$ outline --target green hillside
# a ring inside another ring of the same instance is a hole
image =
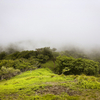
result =
[[[9,80],[4,80],[0,81],[0,99],[3,100],[99,100],[100,96],[100,78],[98,77],[82,75],[70,75],[66,76],[62,74],[63,75],[58,75],[53,73],[50,69],[46,68],[41,68],[39,69],[38,69],[21,73],[21,74],[14,77]]]
[[[99,55],[98,58],[93,58],[94,56],[90,58],[83,53],[74,51],[75,50],[70,51],[56,52],[56,48],[50,49],[50,47],[43,47],[45,48],[41,48],[34,50],[36,51],[17,51],[5,52],[1,52],[0,55],[0,100],[100,100],[100,66]]]

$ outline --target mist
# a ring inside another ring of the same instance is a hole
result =
[[[57,48],[58,51],[66,50],[67,49],[69,50],[73,48],[78,50],[82,50],[89,53],[91,50],[91,52],[98,51],[99,53],[100,45],[100,38],[99,40],[100,34],[100,0],[95,0],[97,1],[91,0],[65,0],[41,0],[43,1],[37,0],[20,0],[10,0],[8,1],[0,0],[0,51],[8,50],[9,48],[13,48],[16,50],[35,50],[36,48],[49,47],[53,48]]]

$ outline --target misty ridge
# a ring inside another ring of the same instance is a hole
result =
[[[50,41],[49,44],[45,41],[38,41],[40,42],[34,41],[34,42],[30,40],[26,40],[28,41],[20,41],[15,43],[11,43],[7,45],[2,46],[1,44],[0,49],[0,53],[5,52],[9,55],[10,54],[12,54],[16,52],[29,51],[36,51],[36,50],[41,48],[50,47],[50,49],[56,48],[56,52],[60,52],[58,53],[63,56],[63,55],[75,57],[73,58],[83,58],[95,60],[100,62],[100,48],[98,47],[94,47],[92,48],[88,46],[88,48],[86,47],[77,46],[69,44],[70,45],[65,44],[67,45],[54,45],[50,44]]]
[[[55,51],[58,52],[62,53],[61,51],[66,52],[62,54],[66,54],[68,56],[73,56],[78,57],[75,55],[82,55],[89,56],[85,58],[97,57],[99,58],[100,53],[99,48],[100,50],[100,38],[99,40],[100,34],[100,27],[99,29],[100,23],[100,15],[99,13],[100,5],[99,1],[95,2],[96,1],[89,2],[91,1],[82,1],[84,0],[76,1],[64,1],[66,0],[58,1],[33,1],[29,2],[25,1],[24,2],[16,1],[11,0],[11,2],[6,1],[5,3],[3,0],[0,4],[0,10],[1,14],[0,18],[1,22],[0,27],[0,31],[1,35],[0,40],[0,52],[1,52],[5,51],[8,55],[17,51],[29,50],[35,50],[38,48],[42,48],[47,47],[54,48],[58,49]]]
[[[51,69],[54,73],[61,74],[65,73],[66,74],[72,74],[72,73],[76,74],[80,74],[84,73],[88,75],[98,75],[100,72],[100,52],[97,51],[97,48],[95,52],[94,50],[89,53],[82,49],[77,46],[67,45],[69,46],[63,46],[58,48],[47,46],[49,47],[45,46],[43,48],[43,44],[41,43],[40,42],[38,46],[38,42],[37,41],[37,46],[35,41],[35,46],[33,42],[31,41],[22,41],[15,43],[7,45],[8,46],[1,46],[0,57],[0,66],[1,70],[0,71],[6,71],[4,72],[3,72],[0,77],[1,80],[10,78],[20,73],[21,72],[27,71],[29,70],[33,70],[37,68],[44,68],[46,67]],[[70,71],[67,73],[62,71],[66,71],[66,70]],[[47,64],[48,62],[48,65],[44,66],[44,64]],[[81,72],[80,69],[80,68],[82,68]],[[4,77],[3,75],[5,73]],[[10,72],[12,71],[13,73]],[[77,69],[78,67],[78,71]],[[40,45],[40,48],[39,46]],[[77,71],[74,71],[75,70]]]

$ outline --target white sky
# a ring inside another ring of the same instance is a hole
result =
[[[100,47],[100,0],[0,0],[0,45],[7,45],[10,43],[14,43],[19,45],[23,45],[27,48],[25,49],[30,49],[45,46],[58,47],[63,46],[74,45],[82,47]]]

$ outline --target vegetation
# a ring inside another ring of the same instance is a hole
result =
[[[88,76],[81,74],[83,75],[70,75],[64,76],[66,75],[58,75],[53,73],[50,69],[46,68],[41,68],[39,69],[35,69],[37,70],[23,72],[23,73],[14,77],[9,80],[2,80],[0,83],[0,99],[3,100],[86,100],[99,100],[100,96],[100,77]]]
[[[33,51],[14,51],[14,53],[12,48],[11,50],[11,54],[9,50],[9,53],[3,52],[5,51],[1,52],[0,57],[1,61],[0,62],[0,69],[3,66],[8,67],[6,68],[11,67],[12,67],[16,69],[20,69],[18,70],[23,71],[32,70],[32,69],[41,67],[42,65],[47,63],[50,62],[49,64],[52,63],[52,66],[47,65],[49,66],[48,67],[54,72],[60,74],[64,73],[65,75],[72,74],[83,74],[81,73],[88,75],[98,75],[100,71],[99,63],[94,60],[94,61],[90,59],[82,52],[79,51],[79,54],[75,49],[68,51],[68,50],[61,52],[56,52],[56,48],[50,49],[50,47],[43,47],[45,48],[41,48],[34,50],[36,51],[31,50]],[[67,71],[65,71],[63,70],[67,69]]]
[[[18,51],[11,49],[10,48],[8,53],[4,51],[0,53],[0,99],[3,100],[86,100],[99,100],[100,96],[99,97],[100,91],[100,67],[99,56],[88,56],[82,52],[77,52],[73,50],[70,51],[56,52],[56,48],[50,49],[50,47],[43,47],[45,48],[41,48],[34,50],[36,51]]]
[[[84,59],[80,58],[76,59],[72,57],[62,56],[57,57],[57,60],[56,60],[58,64],[57,69],[57,70],[59,73],[60,75],[62,73],[63,69],[67,68],[69,70],[64,74],[76,74],[74,75],[79,74],[77,75],[84,73],[82,74],[91,75],[98,75],[99,73],[99,63],[92,60]]]
[[[11,67],[12,68],[7,68],[3,66],[2,67],[0,71],[0,78],[1,80],[6,79],[8,79],[20,73],[20,70],[19,69],[15,69]]]

